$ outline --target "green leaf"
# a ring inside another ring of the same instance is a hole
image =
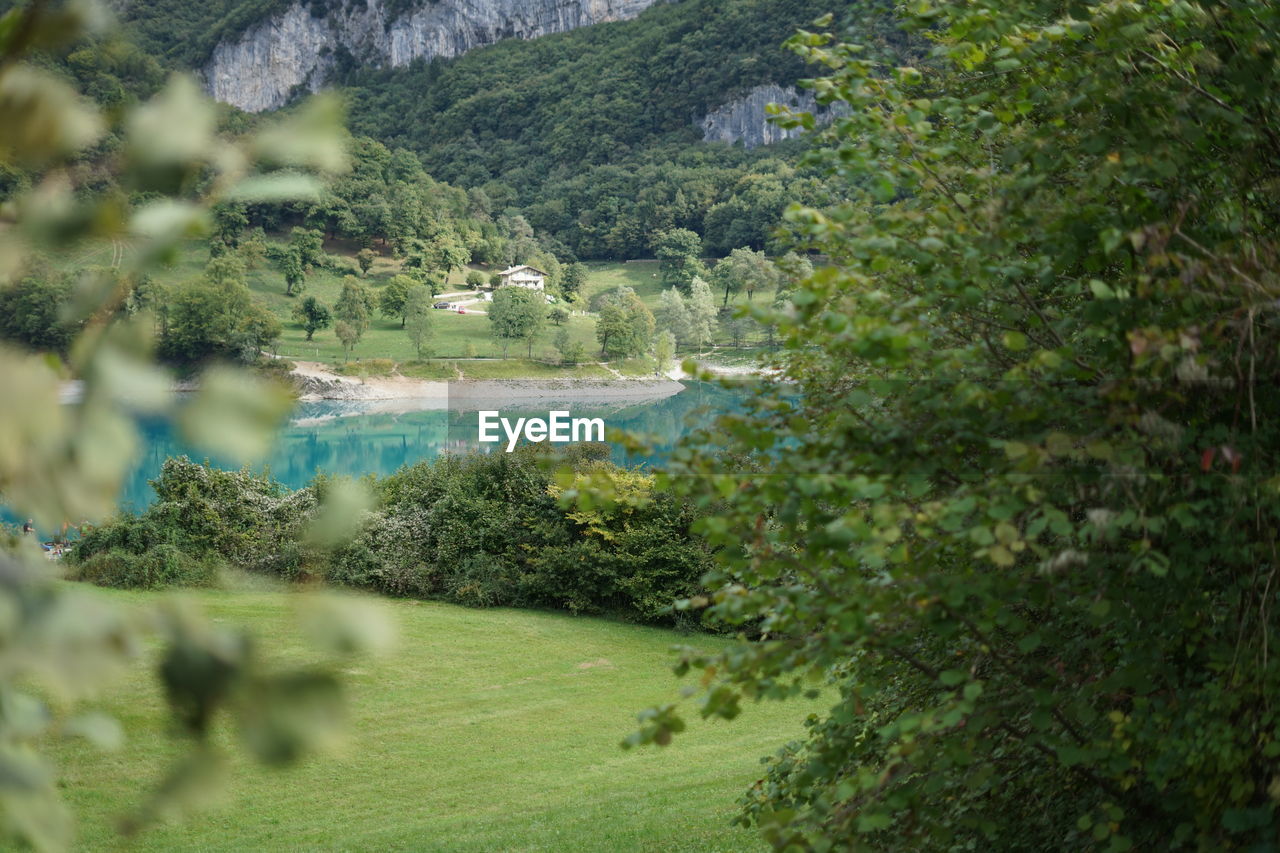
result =
[[[1027,345],[1027,339],[1025,335],[1019,332],[1006,332],[1003,336],[1003,343],[1006,348],[1012,351],[1021,351],[1025,349]]]
[[[1103,281],[1099,279],[1090,279],[1088,283],[1090,289],[1095,298],[1102,300],[1108,300],[1115,299],[1116,295],[1112,288]]]
[[[68,736],[83,737],[102,750],[111,751],[119,750],[125,743],[125,732],[118,720],[105,714],[95,712],[72,718],[63,728],[63,733]]]
[[[103,131],[103,125],[96,111],[65,83],[49,74],[22,65],[3,70],[0,77],[0,161],[10,160],[36,167],[68,154],[79,151],[96,141]]]
[[[246,463],[264,455],[272,440],[275,430],[292,405],[289,395],[277,385],[229,368],[218,367],[206,371],[200,378],[200,388],[194,401],[182,409],[180,423],[189,441]]]

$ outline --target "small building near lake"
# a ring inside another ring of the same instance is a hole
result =
[[[497,287],[512,286],[543,292],[545,287],[546,273],[528,265],[520,265],[511,267],[498,273],[500,281]]]

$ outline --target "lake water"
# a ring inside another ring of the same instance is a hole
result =
[[[328,401],[299,403],[262,464],[254,466],[292,489],[304,486],[319,472],[337,475],[361,476],[369,473],[384,476],[406,466],[447,453],[479,448],[477,440],[478,408],[500,409],[503,417],[547,417],[549,410],[566,410],[576,417],[601,417],[608,429],[619,429],[647,436],[653,451],[646,455],[630,454],[612,441],[614,460],[621,464],[660,464],[680,437],[692,429],[709,424],[717,415],[740,408],[746,391],[708,383],[685,383],[685,390],[663,399],[637,400],[584,399],[567,402],[544,400],[504,404],[501,400],[479,406],[473,399],[463,407],[416,409],[411,401]],[[186,444],[166,420],[151,420],[142,422],[142,454],[125,481],[121,497],[121,508],[140,510],[155,498],[148,481],[157,477],[166,458],[182,455],[223,467],[236,467],[225,460],[212,458]]]

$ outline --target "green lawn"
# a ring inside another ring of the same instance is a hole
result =
[[[236,757],[232,792],[218,805],[183,824],[158,826],[141,835],[135,849],[225,851],[262,850],[764,850],[755,833],[729,826],[736,796],[760,775],[759,757],[800,734],[809,705],[751,705],[731,724],[691,721],[690,729],[666,749],[620,750],[617,742],[632,729],[636,709],[673,698],[679,685],[668,669],[670,645],[691,640],[672,632],[557,614],[509,610],[479,610],[401,600],[386,603],[401,629],[399,651],[385,658],[357,664],[347,672],[352,714],[350,739],[338,755],[317,757],[290,771],[265,770]],[[69,741],[56,746],[53,755],[62,771],[63,792],[79,819],[81,849],[121,849],[113,829],[117,818],[139,802],[174,753],[150,666],[140,666],[103,699],[124,723],[130,739],[121,752],[103,754]],[[293,593],[206,591],[192,596],[217,620],[251,626],[273,658],[305,659],[309,653],[292,629]],[[158,594],[102,591],[122,604],[152,604]]]

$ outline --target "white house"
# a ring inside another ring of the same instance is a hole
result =
[[[544,288],[546,273],[542,271],[527,265],[522,265],[509,268],[499,273],[501,280],[499,286],[515,286],[543,292]]]

